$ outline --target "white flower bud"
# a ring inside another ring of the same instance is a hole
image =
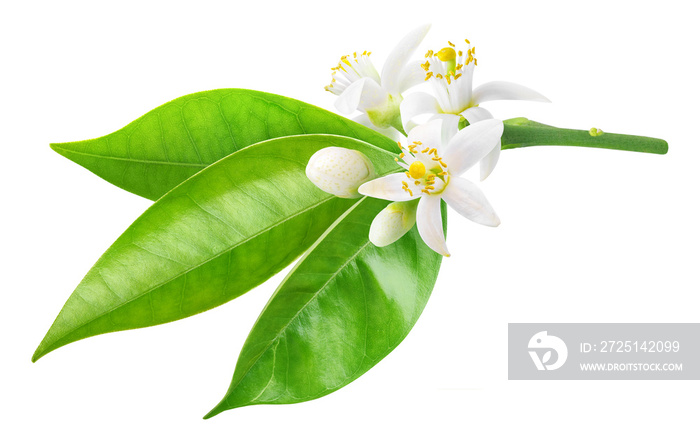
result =
[[[374,167],[370,160],[362,153],[358,151],[339,147],[328,147],[318,151],[310,158],[306,168],[306,174],[310,181],[322,190],[342,198],[353,198],[362,196],[356,191],[360,185],[376,177]]]
[[[416,222],[416,215],[417,203],[412,201],[405,202],[394,202],[390,204],[375,217],[371,225],[369,233],[369,240],[376,246],[381,247],[386,246],[396,241],[409,231],[413,227]]]

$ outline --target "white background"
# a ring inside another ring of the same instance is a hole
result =
[[[0,350],[0,436],[77,436],[383,436],[698,436],[698,381],[507,381],[507,322],[698,322],[699,173],[698,110],[697,12],[685,9],[692,2],[427,1],[375,2],[111,2],[5,2],[0,11],[0,140],[2,167]],[[545,147],[505,151],[496,170],[482,187],[503,222],[495,229],[478,226],[452,213],[449,228],[450,259],[446,259],[430,302],[410,335],[394,352],[360,379],[323,399],[290,406],[255,406],[226,412],[208,421],[200,419],[226,391],[238,353],[253,322],[282,276],[236,300],[204,314],[162,326],[95,337],[61,348],[32,365],[29,358],[70,293],[97,258],[151,202],[114,187],[50,150],[48,143],[86,139],[110,133],[162,103],[190,92],[226,87],[250,88],[287,95],[333,110],[333,96],[323,90],[340,55],[370,49],[378,66],[404,32],[427,21],[434,24],[419,53],[468,37],[477,48],[476,85],[492,80],[508,80],[529,86],[548,96],[553,103],[496,102],[484,106],[500,118],[523,116],[551,125],[661,137],[671,144],[667,156],[579,148]]]

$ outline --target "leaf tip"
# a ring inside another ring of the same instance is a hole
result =
[[[50,143],[49,146],[53,151],[58,153],[62,155],[60,149],[61,149],[59,145],[61,144],[59,143]]]
[[[204,416],[203,419],[206,420],[211,418],[226,410],[226,409],[223,405],[223,401],[220,403]]]
[[[39,346],[34,353],[31,358],[31,362],[34,363],[36,363],[38,359],[39,359],[45,355],[47,353],[43,351],[42,350],[41,346]]]

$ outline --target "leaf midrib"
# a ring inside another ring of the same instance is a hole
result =
[[[261,352],[252,364],[246,370],[236,384],[230,388],[228,392],[231,393],[236,389],[274,343],[298,317],[308,305],[316,299],[320,293],[324,291],[328,285],[340,272],[344,270],[346,266],[354,260],[371,242],[368,239],[367,242],[360,247],[345,263],[336,270],[333,274],[313,295],[279,331],[275,337],[263,348]],[[348,209],[346,213],[355,208],[367,197],[365,197]],[[258,398],[262,395],[262,391],[254,400]],[[230,407],[230,404],[227,399],[227,403]],[[336,225],[336,226],[340,224],[341,220]]]
[[[111,160],[131,162],[136,163],[160,165],[167,165],[187,167],[204,168],[210,166],[211,164],[190,163],[182,162],[161,161],[151,160],[145,160],[119,157],[83,152],[64,148],[52,143],[51,147],[56,151],[60,150],[66,153]]]

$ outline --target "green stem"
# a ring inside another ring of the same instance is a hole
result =
[[[502,150],[531,146],[546,145],[577,146],[620,150],[660,154],[665,154],[668,150],[668,144],[665,140],[640,136],[606,133],[592,135],[590,131],[558,128],[534,122],[524,118],[516,118],[503,121],[505,127],[502,139]]]

